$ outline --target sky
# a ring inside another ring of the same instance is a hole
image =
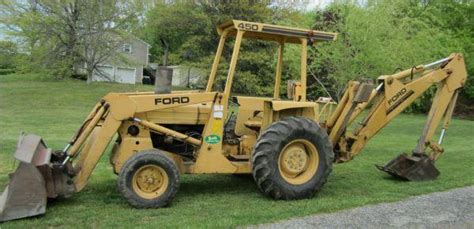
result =
[[[312,10],[316,8],[324,8],[328,5],[329,5],[332,0],[307,0],[306,3],[307,4],[306,9],[302,9],[305,10]]]

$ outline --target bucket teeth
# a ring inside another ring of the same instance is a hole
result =
[[[438,169],[434,166],[433,160],[431,160],[425,155],[413,155],[409,156],[406,154],[401,154],[390,161],[384,166],[376,165],[378,169],[387,173],[397,178],[412,181],[424,181],[433,180],[437,178],[440,173]]]

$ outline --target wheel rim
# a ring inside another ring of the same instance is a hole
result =
[[[148,199],[153,199],[158,197],[162,195],[166,190],[168,186],[169,180],[168,176],[164,170],[164,169],[157,165],[145,165],[141,167],[135,172],[133,176],[132,183],[133,191],[138,195],[143,198]]]
[[[278,163],[279,170],[281,175],[284,180],[291,184],[299,185],[308,182],[315,174],[319,166],[319,156],[318,152],[316,148],[313,144],[306,140],[299,139],[291,142],[286,145],[280,153]]]

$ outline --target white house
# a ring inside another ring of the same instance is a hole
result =
[[[120,56],[113,57],[98,66],[96,71],[93,74],[93,81],[106,81],[131,84],[141,83],[143,78],[143,68],[148,65],[149,59],[149,51],[150,45],[144,41],[138,38],[132,38],[121,43],[118,47]]]

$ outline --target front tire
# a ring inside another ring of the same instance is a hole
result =
[[[329,140],[326,132],[318,124],[311,120],[303,117],[287,117],[270,125],[259,137],[256,143],[252,157],[252,175],[262,193],[275,199],[283,199],[287,200],[309,198],[311,197],[322,188],[332,170],[334,156],[332,145]]]
[[[138,208],[156,208],[168,206],[174,198],[180,186],[180,177],[178,169],[173,160],[160,151],[154,149],[140,152],[130,157],[123,166],[119,174],[118,181],[118,189],[131,206]]]

